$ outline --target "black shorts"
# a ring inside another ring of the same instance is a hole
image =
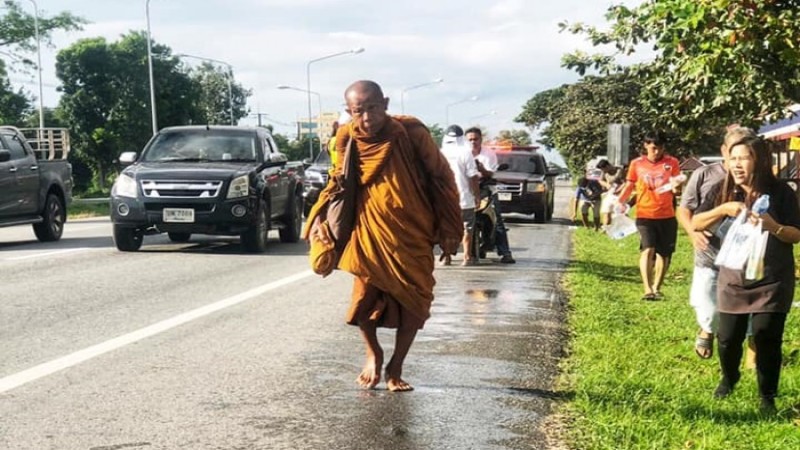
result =
[[[656,253],[662,256],[669,257],[674,253],[677,236],[677,221],[675,217],[664,219],[649,219],[637,218],[635,223],[640,234],[640,251],[649,248],[655,248]]]

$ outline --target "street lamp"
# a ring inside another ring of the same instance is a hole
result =
[[[147,44],[148,66],[149,80],[150,100],[151,112],[152,130],[154,136],[158,130],[157,123],[157,116],[155,98],[154,82],[152,57],[151,38],[149,7],[150,0],[146,0],[145,7],[146,11],[147,33]]]
[[[35,0],[28,0],[34,5],[34,21],[35,35],[37,47],[37,68],[38,74],[39,96],[39,133],[38,137],[39,143],[37,144],[40,148],[43,135],[44,121],[43,98],[42,71],[39,30],[38,19],[38,6]]]
[[[318,108],[317,131],[317,135],[320,136],[320,127],[322,110],[321,101],[321,95],[320,93],[292,86],[286,85],[279,85],[275,88],[282,90],[292,90],[306,93],[309,95],[316,95],[318,99]],[[310,114],[308,120],[309,140],[311,141],[310,137],[311,131],[310,125],[311,123],[311,119]],[[321,139],[319,144],[320,148],[320,152],[322,152],[322,144]],[[313,158],[313,152],[310,156]]]
[[[476,116],[471,117],[468,119],[470,123],[471,122],[478,119],[485,117],[496,115],[498,113],[494,110],[493,110],[488,113]]]
[[[311,93],[310,68],[312,63],[328,59],[339,56],[350,54],[358,54],[364,52],[364,47],[358,48],[347,51],[336,53],[325,56],[308,61],[306,69],[307,69],[307,88],[306,90],[307,94],[308,112],[309,128],[310,130],[311,114],[312,116],[311,107]],[[309,139],[309,148],[310,156],[313,161],[313,144],[312,139]],[[319,129],[317,131],[319,137]],[[318,122],[319,124],[319,117]]]
[[[404,114],[404,96],[406,92],[412,90],[423,87],[435,84],[441,83],[445,80],[443,78],[439,78],[429,82],[419,84],[406,88],[404,88],[401,92],[400,100],[401,104],[401,114]]]
[[[473,96],[468,98],[446,105],[446,119],[445,121],[446,125],[450,125],[449,118],[449,107],[468,102],[473,102],[478,100],[478,96]]]
[[[234,125],[233,103],[232,92],[232,76],[233,78],[232,66],[227,62],[211,58],[203,57],[194,55],[186,54],[176,54],[175,57],[180,58],[192,58],[219,64],[227,66],[228,69],[227,84],[229,103],[230,125]]]

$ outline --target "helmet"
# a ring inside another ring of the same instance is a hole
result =
[[[456,125],[451,125],[445,130],[445,134],[446,136],[455,137],[460,137],[464,135],[464,131],[463,130],[460,126]]]

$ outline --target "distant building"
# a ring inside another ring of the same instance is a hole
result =
[[[310,135],[316,138],[318,134],[324,144],[332,136],[333,124],[335,122],[339,119],[340,115],[338,112],[323,112],[320,117],[313,117],[309,120],[308,118],[300,118],[297,122],[297,138],[300,139]],[[319,134],[317,128],[319,125]]]

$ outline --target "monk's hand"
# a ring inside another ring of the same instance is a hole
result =
[[[326,222],[321,222],[318,216],[317,217],[311,231],[311,238],[320,242],[326,246],[331,245],[334,241],[333,237],[331,234],[330,229]]]
[[[461,239],[457,238],[443,238],[441,242],[440,241],[440,246],[442,250],[442,255],[445,256],[456,255],[459,244],[460,246]]]

